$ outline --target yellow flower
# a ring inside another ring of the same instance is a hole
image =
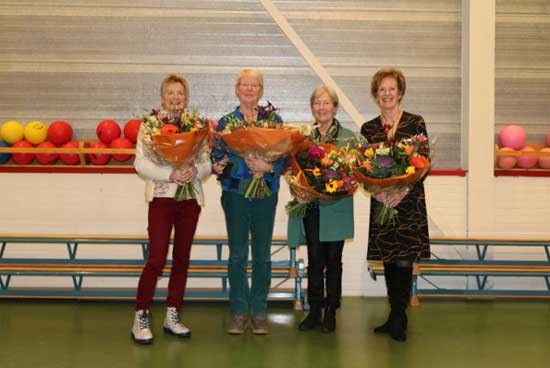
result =
[[[331,181],[325,184],[326,190],[329,193],[334,193],[338,189],[338,185],[336,181],[335,180],[331,180]]]
[[[411,174],[415,173],[416,170],[414,166],[408,166],[406,170],[406,174]]]
[[[368,158],[372,158],[374,156],[374,152],[372,148],[368,148],[364,153],[365,157]]]
[[[316,167],[317,168],[313,169],[312,174],[313,172],[313,175],[317,177],[321,175],[321,171],[320,168]]]

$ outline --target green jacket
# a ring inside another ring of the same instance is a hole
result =
[[[354,223],[353,200],[352,195],[341,199],[328,201],[320,200],[320,241],[335,241],[354,238]],[[288,216],[287,237],[289,247],[296,247],[306,243],[303,219],[293,216]],[[355,138],[354,132],[344,128],[343,127],[338,138]],[[348,139],[344,141],[337,141],[336,145],[340,147],[344,146],[350,142]],[[355,140],[351,140],[352,145]]]

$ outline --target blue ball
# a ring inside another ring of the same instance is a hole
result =
[[[3,164],[10,160],[11,156],[11,154],[9,153],[0,153],[0,164]],[[3,141],[0,141],[0,147],[9,147],[11,146],[7,143]]]

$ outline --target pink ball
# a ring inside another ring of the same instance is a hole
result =
[[[114,139],[120,137],[121,132],[121,128],[115,121],[111,120],[102,120],[98,125],[96,131],[97,136],[101,142],[106,144],[110,144]]]
[[[524,169],[528,169],[534,167],[538,161],[538,157],[536,156],[519,156],[517,160],[517,166]],[[537,151],[533,148],[529,147],[525,147],[520,150],[522,152],[533,152]]]
[[[124,149],[133,148],[134,146],[132,142],[129,139],[125,138],[116,138],[111,142],[110,147],[110,148],[117,149]],[[129,154],[113,154],[113,158],[117,161],[122,162],[129,160],[132,156]]]
[[[51,165],[55,164],[58,159],[59,155],[56,153],[39,153],[41,154],[36,154],[36,157],[39,163],[43,165]],[[49,141],[45,141],[40,143],[37,147],[40,148],[56,148],[56,145]]]
[[[500,146],[503,147],[509,147],[515,150],[519,150],[525,146],[527,136],[524,128],[520,126],[516,125],[508,125],[500,130],[499,136]]]
[[[516,156],[498,156],[498,160],[497,165],[499,168],[506,169],[510,169],[516,166],[517,160]],[[509,147],[504,147],[499,150],[501,151],[515,151],[515,150]]]
[[[544,169],[550,169],[550,156],[539,156],[538,163],[539,166]],[[541,152],[546,152],[550,153],[550,148],[544,148],[539,151]]]

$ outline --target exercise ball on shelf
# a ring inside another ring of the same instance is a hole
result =
[[[503,156],[499,155],[498,158],[497,162],[497,166],[502,169],[511,169],[515,167],[517,162],[517,160],[516,156]],[[510,151],[514,152],[515,150],[509,147],[504,147],[500,149],[501,153],[503,151]]]
[[[24,129],[24,138],[32,144],[37,145],[45,141],[47,137],[47,133],[48,129],[44,123],[40,121],[32,121],[27,123]]]
[[[133,119],[128,121],[125,125],[123,130],[125,138],[129,139],[134,145],[137,141],[139,130],[142,122],[138,119]]]
[[[537,164],[538,158],[537,156],[519,156],[517,159],[517,165],[519,168],[528,169],[533,167]],[[533,152],[537,151],[534,148],[530,147],[525,147],[520,150],[522,152]]]
[[[73,134],[73,130],[71,126],[68,122],[64,121],[54,121],[49,125],[47,132],[47,139],[56,145],[63,145],[70,141],[71,141]]]
[[[107,164],[110,160],[111,159],[111,155],[110,154],[100,153],[92,153],[87,155],[88,160],[95,165],[103,165]],[[107,144],[104,143],[100,141],[98,141],[91,144],[89,148],[108,148]]]
[[[524,128],[520,126],[516,125],[508,125],[500,130],[499,135],[499,142],[501,147],[509,147],[515,150],[521,150],[525,145],[527,136]]]
[[[134,146],[132,142],[127,138],[117,138],[113,140],[109,146],[114,149],[126,149],[133,148]],[[126,161],[130,159],[132,155],[130,154],[113,154],[113,158],[117,161],[122,162]]]
[[[98,125],[96,129],[96,133],[99,140],[105,144],[109,144],[116,138],[120,137],[121,131],[120,125],[113,120],[102,120]]]
[[[34,159],[35,156],[34,153],[13,153],[12,156],[13,160],[16,164],[23,165],[27,165],[31,163]],[[21,140],[17,142],[11,147],[16,148],[32,148],[33,146],[31,143],[25,140]]]
[[[550,156],[539,156],[538,160],[538,164],[540,168],[545,169],[550,169]],[[550,147],[548,147],[540,150],[539,152],[545,152],[550,153]]]
[[[3,164],[9,161],[11,157],[11,154],[9,153],[0,153],[0,164]],[[3,141],[0,141],[0,147],[10,147],[10,146],[7,142]]]
[[[37,153],[36,156],[37,161],[42,165],[52,165],[56,163],[59,157],[59,154],[55,153]],[[44,141],[37,145],[37,148],[56,148],[56,145],[50,141]]]
[[[59,157],[62,162],[67,165],[77,165],[80,161],[79,155],[75,153],[68,153],[66,154],[60,154]],[[78,142],[74,141],[69,141],[61,146],[61,148],[78,148]]]
[[[19,122],[15,121],[7,121],[1,126],[0,131],[0,136],[2,140],[12,145],[17,142],[22,140],[24,136],[24,128]]]

